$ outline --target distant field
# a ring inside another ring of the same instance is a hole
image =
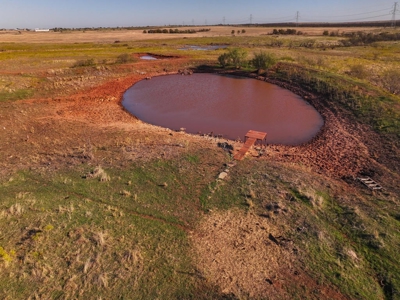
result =
[[[202,26],[200,27],[179,27],[179,30],[190,29],[212,28],[209,32],[201,32],[193,34],[144,34],[142,30],[115,30],[93,31],[79,31],[57,32],[29,32],[23,31],[20,33],[17,31],[8,31],[0,32],[0,42],[12,42],[19,43],[23,42],[36,43],[67,43],[98,42],[100,43],[113,42],[117,40],[121,41],[175,38],[204,37],[231,36],[232,29],[236,31],[244,29],[247,32],[238,34],[241,36],[257,36],[267,34],[272,34],[274,27],[216,26]],[[325,28],[321,27],[303,27],[297,29],[308,35],[314,36],[322,34],[324,30],[338,32],[374,31],[382,29],[378,27],[329,27]],[[173,27],[159,27],[168,29]],[[282,28],[278,26],[277,29]]]

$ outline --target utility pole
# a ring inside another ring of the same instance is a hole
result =
[[[194,26],[194,19],[192,19],[192,26]]]
[[[299,23],[299,11],[297,11],[296,16],[296,27],[298,27]]]
[[[396,27],[396,12],[398,11],[397,6],[398,2],[395,2],[394,5],[394,7],[392,11],[392,18],[391,27],[394,28]]]
[[[252,24],[253,19],[253,15],[251,13],[250,15],[250,24]]]

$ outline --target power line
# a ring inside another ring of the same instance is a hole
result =
[[[319,17],[324,18],[336,18],[345,17],[361,15],[369,14],[374,13],[385,11],[386,11],[391,8],[387,8],[383,9],[374,11],[359,13],[344,15],[331,15],[327,16],[319,15]]]
[[[368,20],[377,18],[382,17],[386,17],[389,15],[387,14],[382,14],[384,15],[379,15],[368,17],[355,19],[351,19],[336,21],[339,22],[352,22],[357,21]],[[305,21],[310,22],[320,22],[320,20],[312,19],[307,19],[301,18]]]
[[[394,5],[394,7],[392,11],[392,20],[391,27],[394,28],[395,28],[396,24],[396,12],[398,11],[397,6],[398,2],[395,2]]]

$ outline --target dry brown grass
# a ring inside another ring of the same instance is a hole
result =
[[[265,218],[237,211],[228,211],[226,212],[216,212],[205,218],[192,237],[193,244],[195,251],[199,268],[203,272],[206,279],[221,287],[223,293],[237,295],[240,299],[250,297],[256,299],[268,295],[269,299],[281,299],[285,295],[275,286],[268,282],[282,281],[281,274],[282,269],[288,270],[293,268],[294,255],[288,250],[279,246],[270,240],[269,235],[280,236],[278,228]]]
[[[195,37],[208,37],[231,36],[232,30],[238,31],[241,26],[201,26],[199,27],[187,27],[191,29],[212,28],[207,32],[200,32],[193,34],[144,34],[142,29],[138,30],[115,30],[93,31],[49,32],[24,32],[20,33],[13,31],[4,32],[0,33],[0,42],[4,42],[23,43],[27,42],[32,43],[81,43],[85,42],[108,43],[118,41],[126,41],[130,40],[139,41],[144,40],[171,39],[175,39]],[[309,36],[321,36],[324,30],[332,31],[341,33],[344,32],[371,31],[379,30],[381,28],[363,27],[354,27],[350,28],[332,27],[327,28],[319,27],[302,27],[298,29]],[[244,33],[240,33],[240,36],[256,36],[266,34],[271,34],[274,27],[242,27],[247,31]],[[282,28],[278,26],[275,28]],[[180,28],[183,30],[186,28]]]
[[[86,176],[88,178],[97,178],[102,182],[106,182],[111,180],[110,176],[107,174],[101,166],[97,166],[93,171]]]

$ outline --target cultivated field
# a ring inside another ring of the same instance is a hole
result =
[[[257,36],[271,34],[273,33],[273,28],[267,27],[227,26],[201,26],[199,27],[179,27],[179,30],[190,29],[199,30],[205,28],[211,28],[211,31],[202,32],[198,32],[194,34],[144,34],[143,32],[146,28],[138,30],[117,29],[113,30],[103,30],[75,31],[67,30],[63,32],[45,32],[9,31],[11,30],[0,32],[0,42],[29,43],[81,43],[85,42],[100,43],[109,43],[117,40],[122,41],[139,41],[153,39],[175,39],[199,37],[218,37],[231,36],[234,29],[235,35],[244,36]],[[324,30],[328,30],[331,32],[346,33],[362,31],[374,32],[378,32],[383,29],[375,27],[364,28],[366,27],[345,27],[347,28],[333,27],[326,28],[320,27],[302,27],[297,29],[309,36],[321,36]],[[160,27],[164,29],[176,28],[177,27]],[[239,29],[240,33],[236,34]],[[244,29],[244,33],[240,32]]]
[[[342,36],[341,32],[396,33],[382,28],[299,28],[307,35],[270,35],[272,28],[220,26],[197,34],[150,34],[137,30],[69,32],[0,32],[0,297],[5,299],[400,299],[400,230],[400,160],[400,104],[398,78],[400,71],[400,44],[396,41],[382,40],[345,43],[351,38]],[[275,83],[299,94],[320,112],[325,122],[323,129],[310,143],[296,147],[268,145],[265,153],[254,148],[243,161],[234,162],[231,157],[241,147],[241,143],[208,136],[196,136],[146,124],[126,112],[120,104],[124,91],[136,82],[149,77],[175,73],[186,70],[235,73]],[[226,49],[209,51],[179,50],[186,45],[213,45],[244,49],[248,60],[261,51],[274,56],[276,65],[258,75],[247,60],[240,69],[219,67],[218,58]],[[385,188],[378,191],[369,190],[356,178],[370,176]],[[145,53],[155,55],[159,60],[143,61],[138,58]],[[217,178],[223,170],[229,175],[223,180]],[[220,147],[227,142],[233,149]]]

